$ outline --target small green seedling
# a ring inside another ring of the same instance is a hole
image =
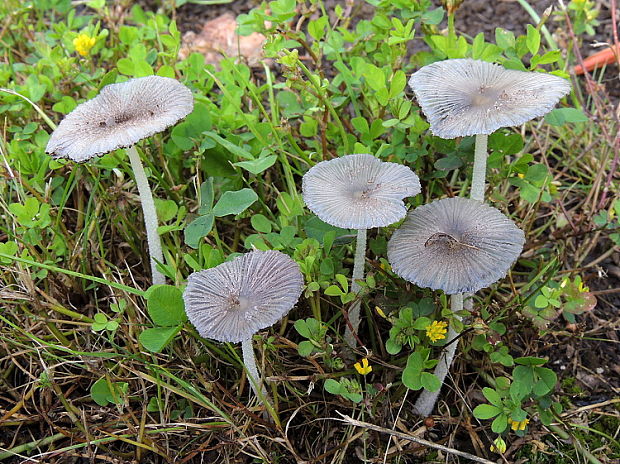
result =
[[[187,319],[184,308],[184,304],[181,290],[175,287],[167,285],[157,285],[151,287],[147,292],[146,296],[147,302],[147,310],[155,326],[144,330],[139,337],[140,343],[149,351],[156,353],[162,351],[181,330],[184,324]]]
[[[99,406],[106,406],[109,404],[121,405],[125,403],[125,399],[128,389],[128,382],[112,382],[106,377],[102,377],[93,384],[90,390],[91,397]]]

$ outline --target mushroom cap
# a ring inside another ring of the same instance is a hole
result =
[[[483,61],[470,59],[451,59],[430,64],[423,67],[411,76],[409,84],[430,124],[430,129],[433,134],[445,139],[481,134],[489,134],[502,127],[517,126],[549,112],[563,96],[570,92],[570,83],[566,80],[551,74],[510,70],[499,65]]]
[[[521,252],[525,241],[523,231],[512,221],[497,209],[471,199],[456,197],[435,201],[410,211],[402,225],[393,235],[388,243],[388,259],[395,273],[405,279],[419,286],[442,290],[447,294],[474,292],[491,284],[504,277]]]
[[[303,176],[302,186],[303,198],[308,208],[323,221],[331,225],[343,228],[366,229],[385,226],[395,223],[404,217],[407,211],[402,198],[417,195],[421,190],[419,178],[409,167],[395,163],[384,162],[369,154],[353,154],[326,161],[319,162]]]
[[[120,148],[130,147],[142,139],[162,131],[190,113],[193,109],[193,97],[190,90],[175,79],[158,76],[149,76],[129,80],[125,82],[105,86],[97,96],[79,105],[65,117],[51,135],[46,148],[46,152],[56,157],[68,158],[77,162],[83,162],[95,156],[104,154]]]
[[[303,289],[304,281],[297,263],[288,256],[278,251],[253,251],[210,269],[192,273],[188,279],[188,284],[183,295],[187,316],[202,336],[220,341],[237,343],[250,338],[258,331],[272,325],[285,316],[298,300]]]

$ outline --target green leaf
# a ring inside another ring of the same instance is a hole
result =
[[[187,225],[184,231],[184,240],[187,245],[197,250],[201,239],[209,234],[213,226],[214,220],[214,214],[205,214],[207,215],[197,217],[191,223]]]
[[[483,388],[482,392],[486,399],[493,405],[499,408],[503,407],[502,406],[502,403],[500,395],[493,389],[488,387],[484,387],[486,388]]]
[[[540,33],[535,27],[528,23],[527,28],[526,43],[529,51],[532,55],[536,55],[540,47]]]
[[[175,71],[173,67],[169,65],[162,65],[158,70],[156,74],[158,76],[166,77],[171,78],[175,78]]]
[[[516,42],[514,33],[501,28],[495,28],[495,35],[496,43],[502,50],[506,50],[510,48],[514,47]]]
[[[252,216],[251,220],[251,224],[254,229],[258,232],[265,233],[271,233],[272,229],[272,224],[263,214],[257,214]]]
[[[514,359],[515,363],[526,366],[539,366],[544,365],[547,361],[547,359],[535,357],[519,357]]]
[[[402,381],[404,385],[408,388],[412,390],[420,390],[423,386],[421,380],[421,375],[422,371],[412,368],[408,366],[403,370],[402,377]]]
[[[473,411],[474,416],[479,419],[488,419],[492,418],[496,416],[502,412],[502,410],[496,406],[489,404],[483,404],[476,407]]]
[[[421,381],[422,385],[425,389],[429,391],[434,392],[439,390],[441,386],[441,382],[434,374],[427,372],[422,372],[421,377]]]
[[[545,308],[548,306],[548,302],[547,298],[543,295],[538,295],[535,300],[534,303],[535,307],[538,308]]]
[[[302,357],[306,357],[310,356],[314,348],[314,346],[311,341],[305,340],[298,344],[298,354]]]
[[[425,317],[419,317],[413,324],[413,328],[417,330],[425,330],[432,322],[429,318]]]
[[[242,168],[255,175],[262,173],[264,171],[273,165],[274,165],[277,159],[277,155],[270,155],[259,158],[249,161],[244,161],[233,163],[234,166],[238,166]]]
[[[394,98],[398,96],[405,88],[407,80],[405,73],[401,70],[397,70],[394,74],[390,82],[390,88],[389,92],[390,98]]]
[[[576,123],[585,122],[589,121],[588,117],[580,110],[576,108],[558,108],[549,112],[545,117],[545,122],[553,126],[561,126],[567,123]]]
[[[259,199],[257,195],[251,188],[245,188],[238,191],[225,191],[213,209],[213,213],[216,217],[220,217],[233,214],[236,215],[244,211],[256,201]]]
[[[513,421],[520,422],[526,419],[527,417],[527,412],[521,408],[519,406],[519,408],[512,410],[511,413],[510,417]]]
[[[289,91],[282,91],[277,93],[276,98],[277,102],[282,114],[286,118],[293,118],[299,116],[304,113],[304,109],[301,105],[298,100],[298,96],[294,93]]]
[[[154,200],[157,214],[157,216],[160,222],[166,222],[172,219],[176,216],[178,211],[178,207],[176,203],[172,200],[168,199],[160,199],[158,198]]]
[[[402,345],[391,338],[386,341],[386,350],[389,354],[394,355],[398,354],[402,349]]]
[[[345,398],[355,403],[360,403],[363,398],[362,394],[358,393],[347,392],[343,392],[341,395]]]
[[[558,50],[554,50],[548,52],[541,56],[534,56],[531,61],[532,67],[534,67],[540,64],[549,64],[557,62],[561,57],[561,52]]]
[[[327,15],[323,16],[319,16],[319,18],[315,20],[310,21],[308,24],[308,32],[315,40],[319,41],[323,38],[328,21],[328,16]]]
[[[146,295],[147,301],[147,308],[149,315],[155,324],[160,326],[167,327],[176,326],[186,321],[187,319],[184,308],[184,303],[181,290],[175,287],[168,285],[159,285],[151,287]]]
[[[214,132],[208,131],[204,131],[203,134],[210,138],[238,157],[243,158],[248,160],[252,160],[255,158],[251,153],[235,144],[223,138]]]
[[[117,61],[117,67],[120,73],[127,75],[133,76],[134,74],[134,68],[135,70],[134,64],[132,60],[128,58],[122,58]]]
[[[161,327],[149,328],[143,331],[139,336],[139,340],[143,347],[149,351],[155,353],[160,352],[174,337],[181,329],[181,325],[176,327]]]
[[[534,164],[529,167],[525,176],[525,179],[530,182],[536,186],[542,186],[547,178],[549,174],[548,169],[544,164]]]
[[[124,382],[109,383],[105,377],[102,377],[93,384],[90,389],[91,398],[100,406],[106,406],[110,403],[115,404],[122,404],[124,396],[126,393],[128,388],[128,384]]]
[[[298,195],[293,196],[287,192],[281,192],[276,201],[276,205],[280,213],[286,218],[292,218],[298,216],[304,215],[304,203],[301,195],[297,194]]]
[[[540,380],[534,384],[532,391],[538,396],[542,396],[550,392],[554,389],[557,382],[557,376],[553,370],[547,368],[537,367],[535,369],[535,373],[539,376]]]
[[[531,389],[531,384],[523,381],[515,380],[511,385],[509,390],[511,399],[515,402],[519,403],[530,393]]]
[[[294,327],[299,334],[304,337],[308,339],[312,339],[312,334],[308,323],[307,320],[299,319],[294,323]]]
[[[326,288],[324,293],[329,296],[339,296],[343,294],[345,294],[344,293],[340,287],[336,285],[332,285],[327,288]]]
[[[213,179],[214,178],[210,177],[200,185],[200,205],[199,214],[203,215],[211,212],[213,207],[214,197],[214,192]]]
[[[491,427],[492,431],[498,434],[503,433],[506,429],[508,425],[508,416],[504,414],[501,414],[493,421]]]
[[[0,253],[6,255],[13,256],[17,253],[18,249],[17,243],[12,241],[0,243]],[[9,264],[12,260],[9,258],[0,257],[0,263],[5,264]]]
[[[77,105],[76,101],[72,97],[68,96],[63,96],[60,101],[54,104],[52,108],[55,111],[65,114],[67,114],[73,110]]]
[[[413,306],[412,311],[412,316],[415,317],[426,316],[432,314],[436,308],[433,299],[427,297],[420,300]]]
[[[327,379],[324,384],[324,387],[327,392],[337,395],[342,393],[344,390],[339,382],[334,379]]]
[[[459,157],[455,155],[449,155],[436,161],[435,161],[434,165],[435,169],[444,171],[448,171],[456,169],[463,165],[463,161]]]
[[[444,14],[444,9],[440,7],[436,8],[427,10],[422,14],[421,19],[422,22],[431,25],[438,25],[443,20]]]
[[[368,123],[366,119],[362,117],[357,117],[352,119],[351,118],[351,123],[356,130],[362,135],[365,135],[370,133],[370,129]]]
[[[335,277],[337,281],[340,285],[344,292],[347,293],[349,290],[349,282],[347,278],[347,277],[342,274],[336,274]]]
[[[366,62],[364,68],[363,74],[369,87],[376,91],[386,89],[386,82],[385,75],[382,68],[380,68],[370,63]]]

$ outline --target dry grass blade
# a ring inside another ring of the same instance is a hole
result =
[[[488,464],[494,464],[494,462],[483,458],[478,457],[469,453],[461,451],[438,444],[410,435],[374,425],[366,422],[356,420],[346,415],[336,411],[343,419],[335,419],[357,427],[361,427],[394,436],[398,438],[410,441],[454,455],[463,457],[473,461]]]

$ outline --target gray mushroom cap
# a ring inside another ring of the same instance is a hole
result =
[[[122,83],[106,85],[97,96],[79,105],[64,118],[52,134],[46,148],[46,152],[56,157],[68,158],[74,161],[83,162],[95,156],[104,154],[120,148],[130,147],[142,139],[162,131],[187,115],[193,110],[193,97],[190,90],[175,79],[157,76],[150,76],[128,80]]]
[[[213,268],[193,273],[188,277],[188,284],[183,295],[187,316],[202,336],[220,341],[237,343],[250,338],[258,331],[272,325],[286,315],[299,299],[304,283],[299,267],[290,257],[278,251],[253,251]]]
[[[385,226],[395,223],[404,217],[407,211],[402,198],[418,195],[421,190],[419,178],[410,168],[396,163],[384,162],[369,154],[353,154],[318,163],[303,176],[302,185],[303,198],[308,208],[323,221],[334,226],[343,228],[366,229]]]
[[[409,83],[415,94],[423,112],[426,116],[433,134],[445,139],[480,134],[489,134],[502,127],[517,126],[551,111],[558,101],[571,90],[570,83],[566,80],[551,74],[510,70],[499,65],[483,61],[470,59],[450,59],[430,64],[423,67],[411,76]]]
[[[405,279],[419,286],[442,290],[447,294],[474,292],[486,287],[504,277],[521,252],[525,241],[523,232],[511,220],[498,210],[475,200],[458,197],[438,200],[410,211],[402,225],[393,235],[388,243],[388,259],[395,273]]]

